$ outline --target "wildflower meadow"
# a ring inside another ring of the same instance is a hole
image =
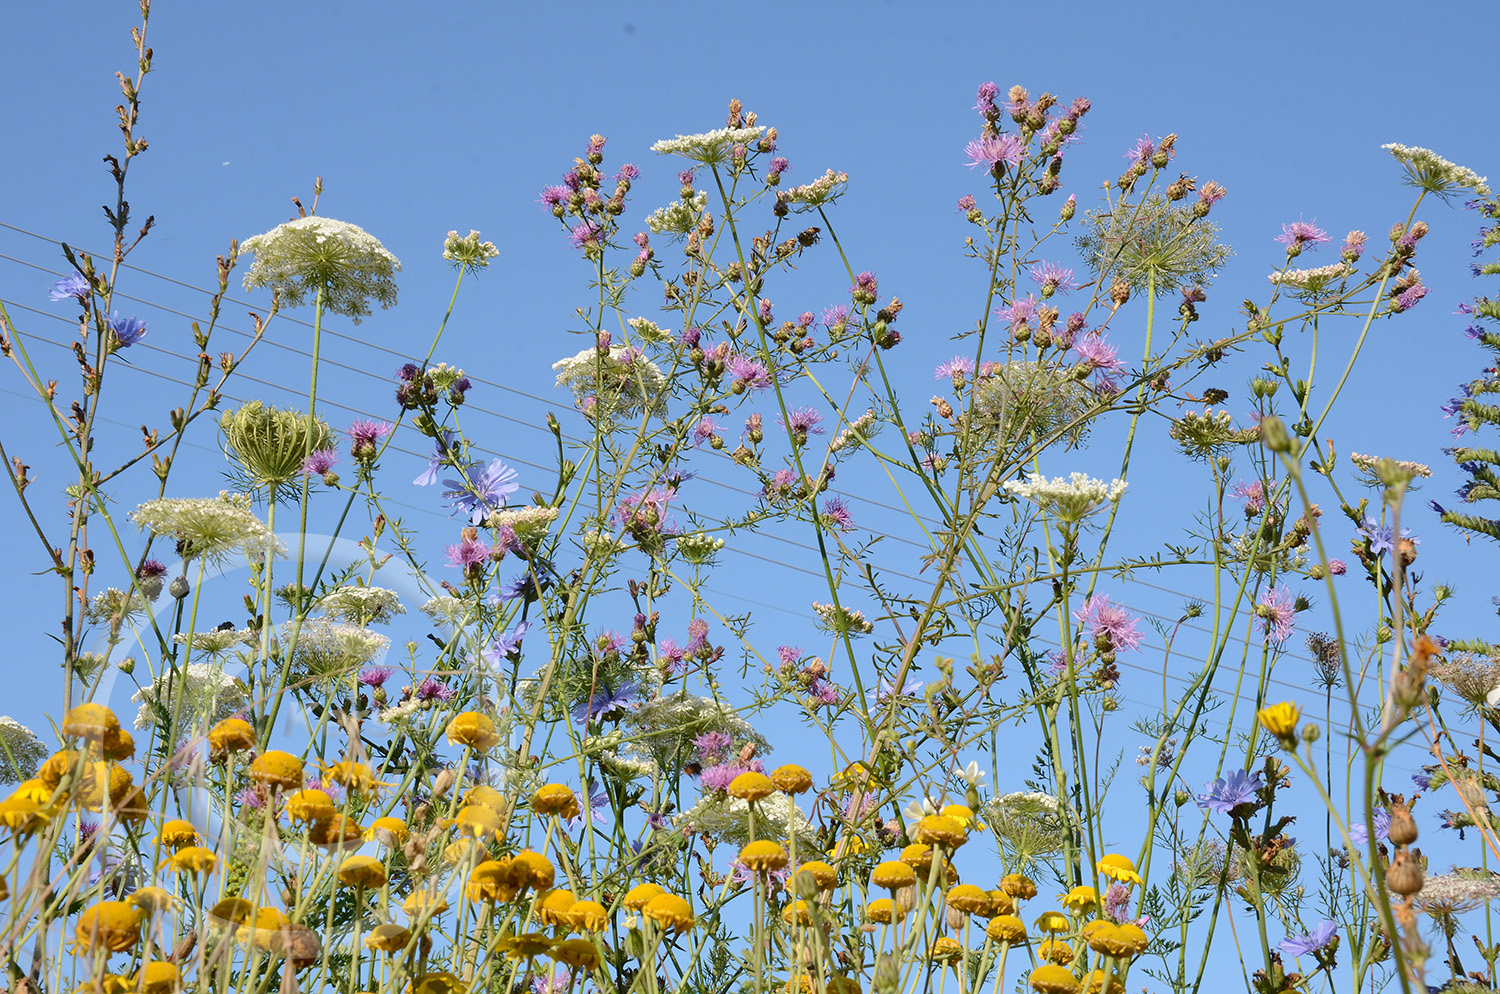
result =
[[[1235,224],[1258,240],[1229,243],[1236,191],[1195,139],[1195,121],[1098,149],[1091,125],[1131,119],[1128,96],[1068,92],[1070,75],[1013,81],[979,58],[958,104],[968,133],[950,148],[855,145],[816,169],[774,111],[733,97],[642,144],[610,140],[612,95],[527,189],[486,190],[545,221],[545,241],[439,220],[411,247],[381,240],[385,203],[344,196],[337,176],[308,172],[184,272],[160,273],[149,255],[184,212],[135,200],[139,172],[191,168],[152,133],[152,102],[175,86],[151,2],[108,10],[120,73],[90,109],[113,114],[113,146],[80,149],[107,201],[91,227],[52,238],[0,219],[33,248],[0,271],[0,346],[12,415],[0,431],[12,598],[0,759],[0,956],[11,993],[763,994],[1496,990],[1500,843],[1488,800],[1499,797],[1500,639],[1491,602],[1499,491],[1500,203],[1477,162],[1392,139],[1360,149],[1362,178],[1393,196],[1334,229],[1308,200]],[[871,258],[884,236],[859,172],[892,154],[945,184],[945,242],[919,247],[941,274],[941,305]],[[1437,339],[1460,345],[1442,398],[1410,386]],[[310,90],[275,133],[337,128]],[[567,288],[530,283],[512,267],[553,258]],[[516,322],[506,298],[531,298],[543,322]]]

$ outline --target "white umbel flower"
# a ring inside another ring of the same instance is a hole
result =
[[[651,146],[651,151],[661,154],[677,154],[704,164],[724,162],[735,145],[748,145],[759,140],[766,129],[760,125],[747,128],[727,128],[705,133],[689,135],[679,135],[674,138],[660,140]]]
[[[40,762],[48,756],[48,750],[30,728],[8,716],[0,716],[0,783],[20,782],[34,777],[38,770]]]
[[[378,623],[387,623],[396,615],[405,614],[406,610],[395,592],[382,587],[349,585],[340,587],[325,596],[320,603],[323,612],[331,618],[359,625]]]
[[[707,193],[699,191],[691,199],[679,199],[667,206],[656,209],[645,218],[645,223],[654,234],[666,234],[671,236],[682,237],[694,230],[706,207],[708,198]]]
[[[368,302],[373,297],[384,309],[396,304],[397,289],[392,276],[402,268],[400,262],[378,240],[358,226],[333,219],[313,216],[287,222],[263,234],[247,238],[239,245],[242,252],[253,253],[256,258],[243,279],[245,289],[267,287],[279,293],[284,304],[295,307],[323,292],[323,306],[329,311],[350,317],[356,324],[371,313]]]
[[[259,560],[269,553],[280,557],[286,552],[273,534],[250,510],[250,497],[224,491],[216,498],[165,498],[148,501],[138,506],[132,517],[136,524],[158,535],[185,543],[184,556],[203,557],[213,564],[221,566],[231,553],[240,552]]]
[[[148,729],[157,724],[164,734],[174,712],[179,715],[177,729],[179,739],[192,729],[205,728],[243,709],[249,702],[244,686],[216,665],[207,663],[192,663],[173,674],[169,671],[156,678],[150,687],[141,688],[131,699],[141,704],[135,722],[137,729]]]
[[[1491,192],[1485,177],[1479,176],[1470,169],[1450,162],[1428,149],[1391,143],[1381,146],[1396,158],[1408,175],[1408,184],[1445,197],[1463,190],[1468,190],[1482,197],[1489,196]]]
[[[1004,488],[1014,495],[1030,500],[1060,520],[1069,523],[1078,523],[1105,504],[1119,501],[1127,487],[1126,482],[1118,479],[1108,483],[1089,477],[1085,474],[1076,472],[1069,478],[1060,477],[1050,480],[1033,471],[1025,482],[1013,480],[1004,482]]]

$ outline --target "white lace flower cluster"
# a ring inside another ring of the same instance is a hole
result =
[[[823,176],[807,184],[788,188],[778,192],[777,197],[782,203],[810,208],[831,203],[846,190],[849,177],[847,173],[828,169]]]
[[[739,145],[747,146],[757,141],[766,130],[765,126],[758,125],[746,128],[726,128],[704,133],[689,135],[679,135],[671,139],[659,140],[651,146],[651,151],[661,154],[677,154],[704,164],[715,164],[725,160],[734,146]]]
[[[849,423],[847,427],[838,434],[830,444],[829,448],[830,454],[851,446],[857,447],[874,435],[879,427],[876,423],[876,413],[872,408]]]
[[[1269,274],[1268,279],[1272,284],[1307,293],[1320,294],[1350,275],[1355,271],[1355,267],[1347,263],[1341,262],[1330,265],[1312,268],[1279,270]]]
[[[1478,176],[1472,169],[1454,164],[1426,148],[1390,143],[1381,146],[1396,158],[1408,175],[1408,183],[1441,196],[1446,196],[1461,190],[1469,190],[1482,197],[1489,196],[1491,192],[1485,177]]]
[[[275,536],[251,511],[251,497],[223,491],[218,498],[164,498],[148,501],[138,506],[131,516],[137,525],[161,536],[172,538],[184,544],[183,554],[188,557],[202,557],[216,565],[222,564],[231,553],[238,552],[259,559],[266,555],[285,556],[285,550]]]
[[[1070,478],[1059,477],[1051,480],[1033,471],[1026,481],[1009,480],[1004,483],[1004,488],[1016,496],[1030,500],[1062,521],[1076,524],[1106,504],[1118,502],[1127,488],[1127,482],[1117,479],[1108,483],[1075,471]]]
[[[814,602],[812,606],[817,619],[818,628],[833,634],[866,635],[873,633],[875,625],[863,616],[862,611],[837,605]]]
[[[658,208],[645,218],[646,226],[655,234],[666,234],[672,236],[684,236],[694,230],[706,208],[708,198],[707,193],[700,191],[689,199],[679,199],[667,206]]]
[[[293,662],[301,676],[325,682],[337,680],[383,654],[390,645],[390,638],[360,626],[321,618],[308,618],[298,629]],[[288,624],[283,631],[283,638],[290,639],[292,628]]]
[[[188,647],[191,653],[205,655],[216,659],[236,646],[253,643],[255,639],[255,633],[248,629],[238,630],[232,627],[189,633],[178,633],[173,636],[174,642]]]
[[[443,258],[457,267],[462,267],[472,271],[487,268],[490,259],[498,256],[499,252],[493,242],[480,240],[480,232],[472,229],[467,236],[460,237],[455,229],[449,231],[444,241]]]
[[[0,783],[22,782],[35,776],[41,763],[50,752],[30,728],[8,716],[0,716]]]
[[[148,729],[156,725],[165,733],[175,714],[178,739],[191,730],[205,728],[232,715],[248,705],[249,699],[243,684],[223,671],[218,665],[207,663],[192,663],[174,672],[166,672],[156,678],[150,686],[141,688],[131,699],[141,705],[134,723],[138,729]]]
[[[349,585],[339,587],[325,596],[319,604],[325,614],[332,619],[362,625],[389,622],[395,615],[406,614],[406,609],[395,592],[382,587]]]
[[[662,370],[631,346],[612,346],[606,356],[596,348],[587,348],[552,365],[557,374],[556,385],[568,387],[585,413],[592,417],[618,415],[633,416],[648,412],[660,413],[665,411],[668,380]]]
[[[287,222],[265,233],[241,241],[240,251],[255,254],[255,260],[243,279],[245,289],[267,287],[279,293],[284,304],[295,307],[322,292],[322,305],[329,311],[350,317],[356,323],[370,314],[369,301],[371,297],[386,309],[396,304],[397,288],[392,276],[402,268],[400,262],[378,240],[358,226],[332,219],[313,216]]]

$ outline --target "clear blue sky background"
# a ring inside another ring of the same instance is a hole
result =
[[[319,213],[364,225],[404,262],[400,304],[327,343],[321,412],[340,425],[356,410],[393,417],[390,374],[405,357],[423,354],[453,285],[439,254],[446,230],[479,228],[502,252],[488,273],[467,285],[438,356],[481,378],[464,423],[477,441],[519,465],[524,485],[550,489],[542,417],[551,408],[576,425],[549,365],[582,347],[572,309],[589,302],[588,271],[537,199],[597,132],[607,135],[606,169],[630,160],[643,168],[626,222],[676,197],[678,165],[647,151],[657,138],[721,127],[730,96],[779,129],[790,182],[807,182],[832,166],[853,177],[833,220],[856,268],[873,270],[906,305],[900,351],[911,410],[932,391],[931,366],[954,353],[948,339],[978,319],[983,275],[961,256],[968,227],[953,206],[960,195],[984,192],[961,152],[979,128],[973,93],[987,79],[1094,101],[1062,179],[1086,209],[1139,135],[1180,134],[1175,167],[1230,190],[1213,215],[1236,252],[1194,328],[1203,337],[1232,332],[1242,297],[1266,298],[1265,275],[1280,264],[1279,225],[1304,217],[1336,236],[1363,227],[1377,244],[1413,200],[1381,143],[1419,144],[1500,181],[1500,152],[1479,94],[1491,91],[1492,3],[1445,3],[1436,17],[1397,3],[1130,4],[901,3],[623,4],[157,3],[148,40],[157,51],[138,130],[153,146],[133,167],[129,194],[137,217],[158,219],[119,288],[152,329],[144,344],[178,353],[193,351],[185,314],[202,316],[215,254],[290,217],[292,194],[310,203],[313,176],[326,180]],[[100,156],[117,151],[114,69],[130,70],[134,3],[85,2],[9,9],[0,110],[0,292],[24,332],[66,342],[70,309],[45,300],[62,260],[51,240],[97,248],[107,243],[99,205],[114,199]],[[1432,293],[1412,314],[1377,325],[1342,412],[1325,427],[1340,448],[1431,462],[1438,475],[1421,496],[1444,497],[1457,481],[1437,449],[1451,441],[1437,408],[1481,363],[1452,309],[1476,291],[1467,273],[1477,217],[1430,201],[1420,215],[1433,226],[1417,260]],[[45,634],[59,608],[33,534],[16,524],[0,535],[13,693],[4,709],[27,721],[55,707],[57,654]],[[1167,454],[1163,424],[1147,422],[1118,551],[1145,552],[1206,502],[1204,481]],[[725,610],[759,610],[769,644],[810,638],[805,609],[814,578],[772,566],[795,553],[761,541],[726,559]],[[1492,549],[1445,535],[1419,501],[1408,519],[1423,539],[1423,565],[1460,588],[1452,634],[1482,633],[1494,589]],[[283,322],[234,394],[288,403],[307,377],[306,328]],[[65,484],[64,468],[18,376],[0,381],[4,436],[52,492]],[[125,372],[111,386],[123,440],[180,402],[181,388],[145,372]],[[845,285],[826,250],[811,257],[777,313],[817,310],[840,299]],[[435,548],[454,538],[433,490],[398,493]],[[1044,468],[1114,476],[1119,458],[1106,431],[1091,448]],[[423,440],[409,435],[386,463],[393,489],[418,472]],[[1182,598],[1137,584],[1107,592],[1174,618]],[[217,443],[210,429],[197,434],[200,494],[217,490]],[[190,376],[190,362],[137,347],[131,362],[170,377]],[[1250,410],[1244,365],[1216,378],[1237,415]],[[1113,332],[1124,356],[1139,355],[1140,309]],[[901,521],[877,506],[854,504],[860,523],[891,530]],[[71,382],[66,352],[38,347],[65,385]],[[1127,698],[1151,701],[1149,674],[1137,690],[1126,677]],[[225,308],[229,328],[249,328],[238,304]],[[1348,530],[1330,515],[1333,546],[1344,549]],[[748,489],[726,465],[705,475]],[[650,316],[658,301],[644,291],[631,309]],[[1300,684],[1307,669],[1289,659],[1283,676]],[[0,494],[2,512],[15,521],[15,497]],[[1305,264],[1335,262],[1333,246]],[[899,554],[914,573],[917,548]],[[1133,660],[1159,672],[1160,656]]]

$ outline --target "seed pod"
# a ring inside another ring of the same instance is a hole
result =
[[[1418,829],[1407,804],[1399,802],[1393,802],[1391,809],[1391,815],[1388,833],[1391,842],[1399,846],[1408,846],[1417,840],[1418,834]]]
[[[1420,891],[1424,885],[1425,877],[1420,857],[1420,850],[1399,849],[1386,872],[1387,887],[1394,893],[1407,897]]]

